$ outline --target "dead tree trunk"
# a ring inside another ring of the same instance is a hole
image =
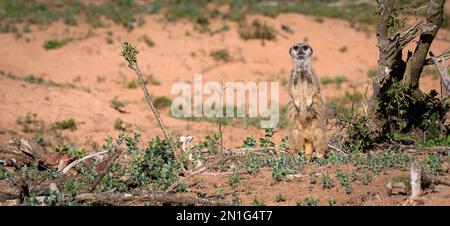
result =
[[[427,65],[431,64],[435,64],[441,78],[441,92],[443,97],[446,98],[450,96],[450,80],[449,71],[448,67],[446,63],[446,60],[450,59],[450,51],[439,56],[435,56],[430,52],[431,57],[432,57],[430,62],[430,58],[426,63]]]
[[[386,111],[386,107],[390,100],[387,93],[393,85],[400,82],[407,88],[420,95],[419,80],[424,66],[428,60],[427,57],[430,47],[442,24],[444,16],[444,10],[445,0],[430,0],[427,6],[426,23],[420,22],[413,25],[401,33],[393,30],[396,21],[395,16],[399,11],[395,7],[395,0],[379,0],[380,8],[380,18],[376,29],[379,52],[379,59],[378,63],[377,76],[373,83],[373,94],[369,102],[369,112],[373,118],[383,119],[389,115]],[[420,33],[420,37],[413,53],[408,51],[407,60],[403,60],[402,53],[406,45],[416,38]]]
[[[444,10],[445,0],[430,0],[427,7],[427,13],[426,24],[423,28],[420,37],[419,41],[414,52],[407,60],[406,66],[406,70],[404,76],[404,80],[405,84],[414,89],[418,90],[420,76],[423,70],[423,65],[427,58],[428,53],[431,45],[437,34],[443,22],[444,18]]]
[[[392,22],[392,15],[394,12],[394,8],[395,0],[385,0],[381,5],[382,11],[381,9],[380,19],[376,29],[379,52],[379,58],[378,63],[377,76],[373,83],[373,94],[370,103],[369,110],[373,116],[381,106],[379,105],[385,100],[384,95],[395,81],[401,80],[405,71],[406,65],[402,58],[402,52],[405,46],[416,37],[417,32],[418,33],[420,24],[417,24],[411,27],[402,34],[397,34],[395,37],[391,38],[388,32]]]

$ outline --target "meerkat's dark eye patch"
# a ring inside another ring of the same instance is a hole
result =
[[[296,51],[300,48],[298,46],[294,46],[293,49],[295,51]]]
[[[301,48],[305,51],[309,49],[309,47],[310,46],[306,45]]]

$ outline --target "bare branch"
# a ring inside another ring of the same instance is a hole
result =
[[[413,88],[418,88],[420,76],[423,70],[423,66],[427,56],[432,43],[434,40],[443,22],[444,16],[444,8],[445,0],[433,0],[428,3],[427,16],[427,24],[421,28],[421,33],[420,38],[413,55],[408,59],[407,66],[404,75],[404,80],[407,85]]]
[[[450,150],[449,149],[449,148],[444,146],[442,147],[432,147],[434,148],[428,147],[420,147],[412,145],[392,144],[382,143],[384,144],[379,144],[378,146],[382,148],[387,148],[396,149],[413,154],[417,154],[436,153],[445,153]]]
[[[138,78],[139,82],[144,94],[144,96],[156,119],[166,139],[169,143],[172,152],[176,160],[179,161],[181,159],[178,152],[168,131],[164,123],[161,118],[158,110],[154,105],[152,98],[146,86],[146,84],[141,72],[139,66],[137,62],[137,56],[138,52],[135,47],[125,42],[122,47],[123,49],[121,55],[127,60],[129,64],[128,66],[133,70],[134,70]]]
[[[82,162],[86,161],[85,160],[101,155],[106,154],[110,151],[101,151],[103,152],[94,153],[90,155],[86,156],[71,163],[64,168],[61,172],[62,174],[66,174],[74,167]]]
[[[187,196],[167,194],[135,194],[119,193],[105,192],[103,193],[85,193],[76,195],[74,199],[80,201],[91,201],[95,200],[111,205],[122,205],[126,204],[130,202],[137,202],[142,203],[146,202],[157,203],[180,204],[185,205],[196,205],[219,206],[231,206],[232,204],[228,202],[221,200],[213,199],[209,199]]]

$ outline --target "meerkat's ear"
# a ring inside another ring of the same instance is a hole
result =
[[[289,50],[289,54],[291,57],[292,46]]]
[[[313,48],[310,46],[311,54],[311,56],[314,52]]]

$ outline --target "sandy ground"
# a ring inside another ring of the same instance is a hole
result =
[[[114,121],[119,118],[132,125],[132,130],[140,130],[145,140],[162,134],[139,89],[129,89],[126,84],[136,77],[119,55],[121,42],[137,43],[140,53],[138,58],[142,71],[147,75],[152,74],[161,84],[147,86],[153,95],[175,98],[170,92],[172,84],[178,81],[187,81],[192,83],[194,74],[203,72],[204,81],[280,81],[287,78],[291,65],[288,50],[293,43],[308,41],[314,49],[314,67],[319,77],[334,77],[344,75],[351,81],[339,87],[332,85],[321,87],[326,101],[333,97],[343,95],[347,91],[357,90],[364,93],[370,80],[367,72],[376,67],[378,55],[375,34],[359,31],[343,20],[327,19],[319,23],[312,17],[294,14],[283,14],[274,19],[257,16],[249,17],[249,21],[258,18],[275,27],[278,32],[277,39],[262,45],[261,41],[243,41],[236,32],[238,25],[227,21],[230,30],[212,36],[208,34],[197,32],[192,24],[187,22],[165,23],[160,16],[147,16],[145,25],[130,32],[116,25],[90,31],[87,25],[72,27],[58,23],[44,31],[32,25],[31,31],[20,38],[10,34],[0,34],[0,71],[9,72],[21,77],[31,74],[59,83],[73,83],[77,88],[63,88],[29,83],[0,76],[0,143],[4,144],[12,137],[22,133],[22,126],[16,122],[18,117],[23,117],[28,113],[37,113],[37,119],[43,121],[47,129],[57,121],[73,117],[78,123],[76,131],[63,130],[63,136],[67,138],[64,142],[83,147],[89,147],[93,142],[102,143],[107,134],[118,135],[118,131],[114,129]],[[286,204],[294,205],[297,201],[311,193],[321,195],[321,204],[326,204],[329,195],[318,186],[311,187],[302,179],[294,183],[283,182],[274,185],[269,171],[263,171],[255,177],[251,184],[242,189],[249,191],[242,197],[243,202],[249,204],[255,196],[269,204],[276,205],[274,193],[264,193],[267,184],[277,191],[284,191],[288,199]],[[350,197],[336,197],[341,204],[356,205],[399,205],[404,198],[387,199],[381,192],[389,176],[381,176],[375,187],[364,185],[356,185],[356,192]],[[163,109],[162,118],[174,135],[188,134],[194,136],[194,143],[217,130],[217,125],[206,122],[195,122],[180,120],[169,116],[169,109]],[[224,127],[224,143],[226,147],[240,146],[248,133],[258,137],[265,132],[258,128],[235,125]],[[62,39],[69,38],[74,39],[64,47],[54,50],[44,50],[43,42],[54,38]],[[229,63],[215,62],[209,55],[210,51],[228,49],[233,59]],[[434,75],[423,75],[421,82],[422,90],[439,89],[439,81]],[[429,199],[428,204],[440,204],[449,205],[449,189]],[[126,108],[127,114],[122,114],[111,107],[109,101],[115,97],[127,102]],[[438,53],[450,48],[450,42],[436,41],[431,48],[433,52]],[[227,181],[227,176],[214,176],[211,183],[205,186],[220,186]],[[280,104],[285,106],[288,100],[286,87],[280,87]],[[156,46],[148,48],[140,38],[144,35],[150,36]],[[288,133],[285,129],[280,129],[275,138],[277,144]],[[281,30],[281,24],[287,24],[295,31],[292,35]],[[114,43],[108,45],[106,38],[111,31]],[[221,28],[224,22],[214,22],[212,27]],[[449,36],[449,31],[441,31],[441,35]],[[404,172],[394,171],[390,176]],[[207,188],[212,194],[215,188]],[[345,46],[348,51],[339,51]]]

